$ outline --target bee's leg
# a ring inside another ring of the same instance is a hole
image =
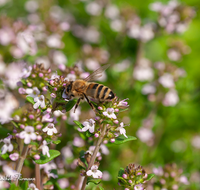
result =
[[[95,108],[86,95],[83,93],[83,94],[91,108],[96,112],[96,109]]]
[[[82,97],[78,99],[75,106],[74,112],[74,114],[77,108],[80,103],[80,100],[84,98]]]

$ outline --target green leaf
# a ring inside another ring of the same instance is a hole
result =
[[[10,122],[17,128],[19,128],[19,126],[13,121]]]
[[[119,112],[123,112],[129,110],[129,108],[124,108],[126,109],[120,109]]]
[[[84,127],[83,124],[78,121],[74,120],[74,123],[80,127],[82,129]]]
[[[152,179],[155,175],[156,174],[151,173],[153,174],[148,174],[148,176],[146,180],[144,181],[148,181]]]
[[[22,189],[23,190],[27,190],[28,188],[28,187],[29,182],[28,181],[24,181],[20,186]]]
[[[26,85],[26,80],[25,79],[21,79],[22,84]]]
[[[3,154],[1,154],[1,157],[5,160],[9,158],[9,154],[7,153]],[[1,151],[0,150],[0,152],[1,152]]]
[[[122,144],[129,141],[136,140],[137,138],[132,136],[128,136],[128,138],[124,137],[126,136],[121,135],[116,138],[114,143],[111,144]]]
[[[124,168],[120,168],[119,173],[118,171],[118,176],[121,177],[122,177],[122,176],[124,173]]]
[[[101,190],[103,190],[105,189],[101,186],[99,186],[97,187]]]
[[[62,141],[60,140],[53,140],[52,143],[57,145],[58,144]]]
[[[60,152],[56,150],[49,150],[50,156],[51,157],[47,157],[47,155],[40,154],[40,159],[39,160],[35,160],[36,163],[39,164],[43,164],[47,163],[55,158],[60,155]]]
[[[103,124],[108,124],[113,125],[113,122],[110,120],[105,120],[101,122],[103,123],[101,124],[105,123]]]
[[[75,99],[69,101],[68,102],[65,106],[66,112],[70,111],[74,106],[76,104],[77,100]]]
[[[21,188],[17,187],[14,183],[11,183],[9,189],[10,190],[19,190]]]
[[[87,180],[87,184],[90,183],[90,182],[96,184],[94,185],[98,185],[101,181],[101,179],[95,179],[91,177],[88,177]]]
[[[118,177],[118,179],[120,182],[120,185],[124,186],[123,185],[124,183],[124,185],[128,184],[128,182],[122,177]],[[121,183],[123,183],[122,185]]]
[[[27,96],[26,99],[27,101],[33,104],[35,104],[34,99],[33,97]]]

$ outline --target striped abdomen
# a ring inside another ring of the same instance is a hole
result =
[[[90,83],[87,88],[86,91],[86,95],[98,100],[103,101],[105,101],[113,99],[115,96],[111,89],[110,89],[107,87],[101,84],[95,83]]]

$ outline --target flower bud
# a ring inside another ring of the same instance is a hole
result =
[[[40,158],[40,157],[37,153],[35,156],[34,154],[34,159],[37,160],[41,159]]]
[[[44,76],[43,73],[38,73],[40,74],[37,76],[42,77]]]
[[[37,125],[36,127],[37,129],[41,129],[43,127],[41,125]]]
[[[100,136],[98,135],[100,134],[96,133],[93,135],[97,138]]]
[[[127,174],[123,174],[122,177],[125,179],[127,179]]]
[[[42,140],[42,136],[38,135],[37,138],[38,141],[41,141]]]
[[[27,85],[28,87],[32,87],[32,83],[28,82]]]
[[[115,139],[113,138],[109,140],[111,141],[109,142],[114,143],[115,141]]]

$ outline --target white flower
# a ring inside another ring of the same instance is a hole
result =
[[[44,139],[43,144],[38,148],[41,149],[42,149],[42,153],[43,155],[47,155],[47,157],[50,157],[49,150],[49,146],[48,148],[47,143]]]
[[[84,129],[83,127],[82,130],[84,132],[88,130],[91,132],[89,133],[93,133],[94,131],[95,125],[95,121],[93,119],[89,119],[88,121],[83,122]]]
[[[109,118],[117,119],[116,115],[114,113],[114,108],[107,108],[107,109],[104,113],[103,111],[103,115],[107,116]]]
[[[32,140],[36,140],[37,137],[35,133],[34,132],[34,128],[31,126],[26,126],[24,130],[25,131],[22,131],[19,135],[20,138],[25,140],[24,141],[25,144],[29,144],[31,141]]]
[[[28,190],[38,190],[40,189],[36,188],[35,184],[31,183],[30,185],[29,183]]]
[[[153,79],[154,75],[153,70],[150,66],[149,64],[150,64],[148,60],[144,59],[141,59],[138,66],[136,66],[133,73],[133,77],[138,80],[141,81],[149,81]]]
[[[172,89],[168,92],[167,92],[162,103],[163,103],[164,106],[174,106],[179,102],[179,98],[176,90]]]
[[[116,19],[119,15],[119,10],[117,6],[113,5],[109,5],[108,7],[107,5],[105,12],[105,16],[110,19]]]
[[[170,88],[174,87],[174,83],[173,76],[171,74],[167,73],[166,73],[160,77],[159,78],[158,80],[159,82],[163,87]]]
[[[102,6],[96,2],[89,2],[91,3],[87,4],[86,9],[87,13],[91,15],[96,16],[100,15],[102,10]]]
[[[98,166],[97,165],[93,165],[90,170],[89,170],[86,172],[87,176],[92,176],[94,178],[102,178],[102,173],[99,169],[98,171]]]
[[[26,2],[25,5],[25,9],[29,12],[31,13],[36,12],[39,6],[38,2],[34,0],[30,0]]]
[[[150,84],[145,84],[142,89],[142,94],[146,95],[149,94],[154,94],[156,90],[155,86]]]
[[[28,30],[24,30],[26,31],[20,32],[18,33],[16,38],[17,48],[18,46],[20,50],[21,49],[24,54],[29,53],[27,54],[34,55],[37,53],[37,43],[36,45],[35,38],[33,36],[32,32]]]
[[[32,87],[34,88],[27,88],[26,90],[26,94],[29,94],[27,96],[33,97],[34,98],[38,97],[38,96],[40,93],[39,89],[36,87]]]
[[[48,46],[51,48],[60,48],[62,44],[61,40],[61,36],[58,35],[58,34],[54,34],[48,37],[46,43],[47,43],[47,47]]]
[[[55,128],[53,123],[49,123],[43,130],[43,132],[47,132],[48,135],[53,135],[55,133],[56,134],[57,133],[57,129]]]
[[[33,106],[34,109],[37,109],[40,105],[41,108],[45,108],[45,99],[43,95],[39,96],[41,97],[36,97],[34,98],[34,102],[36,102]]]
[[[11,152],[13,149],[13,145],[11,143],[11,138],[10,137],[6,137],[8,138],[4,138],[2,141],[6,144],[4,144],[1,149],[1,154],[5,154],[7,152]]]
[[[117,130],[115,131],[119,131],[121,135],[123,135],[127,138],[128,138],[126,134],[126,130],[123,128],[125,127],[123,122],[121,122],[119,127],[115,129]]]
[[[53,54],[53,62],[57,65],[59,65],[67,63],[67,59],[64,53],[60,51],[55,51]]]
[[[134,190],[144,190],[144,188],[142,184],[138,184],[134,186]]]
[[[100,147],[102,154],[108,155],[109,153],[109,149],[107,148],[108,147],[103,144],[102,143]]]
[[[149,129],[144,127],[143,127],[139,128],[139,130],[137,131],[137,135],[138,137],[141,141],[146,143],[147,142],[153,138],[154,136],[153,132],[151,132],[153,131]]]
[[[23,78],[27,78],[29,75],[30,77],[30,75],[32,71],[32,66],[28,66],[28,68],[23,68],[22,71],[21,77]]]

